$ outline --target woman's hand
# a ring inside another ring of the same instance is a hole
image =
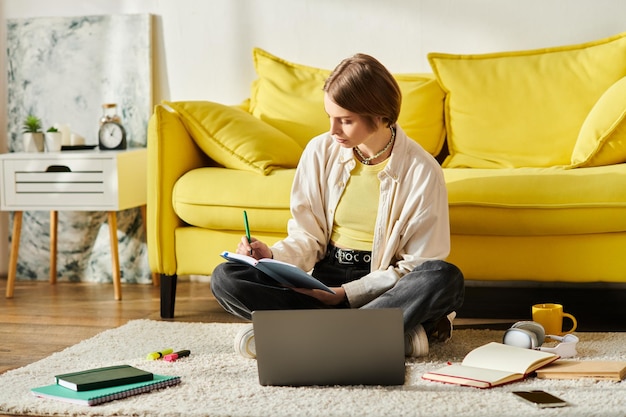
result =
[[[237,247],[236,253],[251,256],[256,259],[269,258],[273,257],[271,250],[265,243],[256,239],[252,237],[250,244],[248,241],[246,236],[243,236]]]
[[[326,291],[317,289],[295,288],[291,288],[297,292],[315,298],[327,305],[337,305],[341,303],[346,299],[346,295],[345,291],[343,287],[330,287],[336,294],[332,294]]]

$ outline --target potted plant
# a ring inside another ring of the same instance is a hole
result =
[[[23,130],[24,152],[43,152],[44,148],[44,136],[41,130],[41,120],[35,116],[30,113],[25,119],[23,123]]]
[[[45,134],[45,147],[48,152],[56,152],[61,150],[62,144],[62,134],[56,127],[52,126],[53,127],[48,128]]]

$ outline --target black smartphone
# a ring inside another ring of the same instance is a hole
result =
[[[531,391],[514,391],[513,394],[535,405],[540,408],[559,407],[563,407],[567,405],[567,402],[562,399],[544,391],[538,390]]]

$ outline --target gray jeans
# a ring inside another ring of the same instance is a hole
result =
[[[434,260],[425,262],[403,277],[390,289],[360,308],[378,309],[383,308],[400,308],[403,312],[405,333],[421,323],[429,334],[440,319],[453,311],[457,310],[462,306],[464,295],[464,279],[460,270],[455,266],[445,261]],[[257,310],[278,310],[332,308],[349,308],[349,305],[328,306],[313,298],[280,286],[270,277],[250,266],[234,262],[227,262],[217,266],[211,277],[211,289],[218,302],[227,312],[251,321],[251,312]],[[340,265],[328,257],[317,263],[312,275],[329,286],[336,286],[360,278],[369,272],[369,268]]]

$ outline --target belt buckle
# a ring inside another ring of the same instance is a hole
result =
[[[346,265],[354,265],[359,262],[358,254],[353,251],[347,251],[337,248],[335,256],[339,264]]]

